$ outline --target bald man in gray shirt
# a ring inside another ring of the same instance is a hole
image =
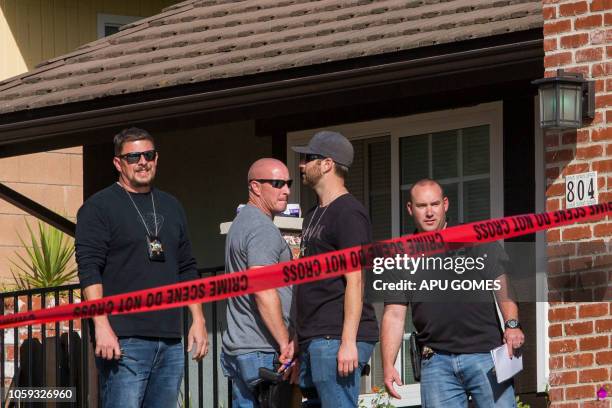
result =
[[[259,367],[266,367],[272,369],[275,355],[282,364],[293,359],[294,348],[290,326],[290,311],[292,303],[292,287],[276,288],[229,299],[226,313],[227,327],[222,336],[222,348],[221,361],[225,375],[232,379],[232,407],[247,408],[259,407],[254,385],[259,376]],[[249,200],[233,221],[227,236],[225,258],[226,272],[234,272],[261,267],[291,260],[291,253],[290,249],[273,222],[273,216],[286,210],[291,183],[287,167],[277,159],[264,158],[253,163],[248,174]]]

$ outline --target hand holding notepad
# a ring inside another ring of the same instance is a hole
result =
[[[497,382],[501,383],[511,378],[523,369],[522,355],[516,355],[511,358],[508,354],[507,344],[504,344],[490,351],[491,353],[494,364],[496,374]]]

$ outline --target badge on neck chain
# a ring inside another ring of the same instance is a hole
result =
[[[165,256],[162,244],[160,239],[156,236],[151,236],[147,235],[147,245],[149,257],[150,261],[165,261]]]
[[[119,183],[116,184],[123,188],[138,214],[146,231],[147,249],[150,261],[165,262],[165,256],[162,243],[159,237],[159,229],[161,229],[160,222],[159,225],[154,201],[153,190],[150,190],[153,213],[154,230],[155,234],[151,234],[147,225],[146,221],[135,202],[128,191]]]

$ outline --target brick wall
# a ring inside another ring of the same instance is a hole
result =
[[[612,407],[612,289],[612,246],[611,241],[612,223],[609,217],[597,223],[584,223],[548,231],[550,306],[549,318],[550,358],[549,395],[553,408]],[[558,68],[583,73],[587,79],[596,80],[596,114],[594,120],[577,131],[565,132],[544,132],[547,187],[547,210],[565,209],[565,175],[593,171],[598,171],[599,203],[612,201],[612,111],[612,0],[573,1],[565,0],[543,0],[545,67],[547,76],[554,76]],[[596,395],[598,389],[609,386],[608,397],[598,401]]]

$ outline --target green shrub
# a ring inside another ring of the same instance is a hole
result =
[[[22,289],[44,288],[60,286],[68,283],[76,278],[77,270],[75,266],[71,261],[75,250],[73,239],[54,227],[38,220],[38,234],[34,233],[29,223],[25,221],[29,234],[29,246],[19,233],[18,236],[26,251],[25,257],[16,251],[17,260],[10,260],[12,265],[10,269],[17,288]]]

